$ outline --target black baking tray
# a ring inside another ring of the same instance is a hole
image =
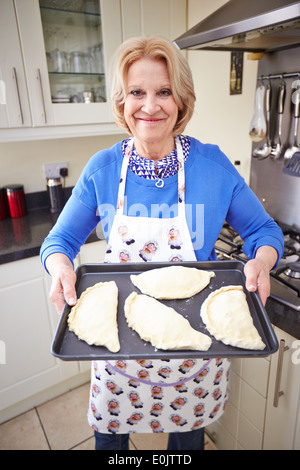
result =
[[[134,286],[130,279],[130,274],[139,274],[147,270],[169,266],[171,263],[131,263],[87,264],[79,266],[77,270],[76,290],[78,297],[89,287],[99,282],[115,281],[119,290],[117,319],[119,331],[120,349],[119,353],[112,353],[106,347],[90,345],[80,339],[68,328],[67,319],[71,308],[66,304],[59,322],[53,341],[51,351],[53,355],[63,360],[98,360],[121,359],[138,359],[149,358],[156,359],[187,358],[234,357],[263,357],[275,353],[278,348],[278,342],[266,312],[257,293],[249,293],[245,287],[244,264],[239,261],[226,261],[196,262],[182,262],[181,265],[215,272],[215,276],[204,290],[188,299],[176,300],[160,300],[165,304],[171,307],[188,319],[192,327],[212,337],[212,345],[208,351],[192,351],[188,350],[170,351],[160,350],[154,347],[148,342],[141,340],[138,334],[128,326],[124,313],[124,303],[129,294],[134,291],[140,293],[139,289]],[[209,334],[200,316],[200,309],[203,302],[211,292],[226,285],[243,285],[254,324],[266,346],[264,350],[249,350],[226,345]]]

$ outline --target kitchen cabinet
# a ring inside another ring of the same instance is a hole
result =
[[[267,358],[256,358],[232,359],[229,388],[229,399],[224,413],[220,420],[207,427],[207,431],[219,450],[269,450],[273,449],[280,450],[300,450],[300,362],[299,341],[276,327],[275,330],[279,343],[282,341],[282,353],[277,353]],[[280,394],[278,401],[278,406],[274,406],[274,395],[276,398],[276,379],[280,386],[278,390]],[[280,355],[282,359],[282,374],[280,370]]]
[[[102,129],[107,133],[114,131],[111,108],[105,84],[106,71],[108,67],[108,60],[121,42],[120,9],[118,0],[101,0],[101,10],[95,13],[85,12],[85,5],[90,4],[73,0],[69,9],[62,10],[59,5],[67,5],[61,2],[40,0],[3,0],[1,7],[1,44],[14,44],[13,54],[10,47],[1,48],[1,79],[6,85],[7,91],[6,104],[2,106],[0,128],[4,129],[8,127],[11,132],[0,131],[0,140],[16,140],[33,136],[37,138],[43,136],[50,137],[59,135],[57,128],[61,126],[98,124],[97,130],[101,132],[101,124],[107,124]],[[53,66],[54,60],[50,61],[49,56],[58,53],[63,54],[66,45],[70,51],[81,55],[82,63],[84,51],[98,44],[101,50],[101,67],[98,72],[85,69],[83,62],[82,69],[72,68],[73,72]],[[79,102],[84,92],[99,91],[101,85],[101,101],[91,103]],[[63,98],[68,93],[75,97],[72,103],[65,104]],[[77,11],[74,7],[80,2],[82,9]],[[114,28],[111,28],[111,18],[114,18]],[[66,44],[59,41],[62,34],[64,39]],[[50,37],[55,37],[51,44]],[[14,63],[16,56],[19,63]],[[55,9],[46,6],[54,5]],[[69,128],[65,133],[72,132]],[[74,47],[78,51],[71,51]]]
[[[269,358],[233,358],[231,361],[231,366],[229,386],[229,399],[224,413],[220,420],[207,427],[207,431],[214,441],[217,448],[221,450],[234,450],[241,449],[256,450],[262,448],[264,427],[264,417],[268,391],[268,380],[270,364]]]
[[[5,0],[1,3],[0,10],[0,41],[1,45],[0,52],[0,77],[1,83],[0,118],[0,128],[9,128],[28,127],[32,125],[30,108],[25,73],[19,39],[18,28],[14,8],[14,4],[12,0]]]
[[[79,260],[80,264],[97,263],[102,263],[104,260],[107,247],[106,242],[105,240],[99,240],[99,241],[91,243],[84,244],[81,248],[79,255]]]
[[[52,398],[65,391],[62,385],[64,382],[69,390],[71,382],[73,387],[89,380],[90,362],[81,363],[74,361],[62,361],[51,355],[50,350],[53,337],[59,320],[59,316],[49,300],[49,294],[51,278],[44,270],[38,257],[31,257],[23,260],[0,265],[0,303],[1,307],[0,322],[1,359],[0,366],[0,422],[9,419],[42,402],[40,397]],[[76,260],[76,265],[94,261],[102,262],[106,247],[106,242],[102,240],[82,247],[81,251]]]
[[[0,365],[0,394],[1,412],[15,404],[32,396],[77,373],[78,368],[75,364],[61,364],[49,353],[54,330],[59,316],[50,309],[46,281],[46,277],[38,257],[34,257],[0,266],[0,302],[1,306],[0,325],[0,332],[1,340],[5,346],[6,357],[5,364]]]
[[[186,29],[186,0],[170,0],[162,3],[157,0],[150,2],[143,0],[69,0],[64,2],[57,0],[2,0],[0,8],[0,43],[10,45],[0,50],[0,141],[9,141],[78,136],[121,133],[114,123],[111,107],[108,73],[114,52],[124,39],[137,35],[161,34],[171,40]]]
[[[300,351],[300,342],[282,330],[276,328],[276,332],[278,340],[281,344],[279,350],[271,359],[269,397],[266,410],[266,418],[264,444],[263,448],[269,450],[300,450]],[[276,383],[279,385],[276,390]]]

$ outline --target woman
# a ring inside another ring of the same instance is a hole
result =
[[[76,301],[75,278],[72,261],[89,234],[101,220],[108,244],[105,262],[130,262],[216,260],[214,245],[225,220],[237,230],[245,241],[244,250],[250,260],[245,264],[246,286],[251,292],[257,289],[264,304],[269,294],[269,272],[277,263],[282,254],[283,240],[281,231],[269,216],[241,177],[218,147],[204,144],[182,133],[193,113],[195,97],[190,69],[180,52],[166,40],[155,38],[132,38],[122,44],[117,55],[112,91],[113,108],[117,124],[126,129],[131,136],[109,149],[99,152],[89,161],[59,219],[42,246],[41,253],[42,261],[53,279],[50,296],[58,311],[62,310],[65,300],[72,306]],[[229,364],[227,359],[213,361],[173,359],[169,361],[94,361],[92,365],[91,394],[88,419],[95,432],[97,449],[127,449],[129,432],[169,432],[169,450],[190,450],[203,448],[203,427],[220,417],[227,401],[227,383]]]

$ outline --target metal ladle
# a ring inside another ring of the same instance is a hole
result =
[[[300,99],[300,88],[296,89],[292,94],[294,103],[295,104],[294,109],[294,140],[293,145],[287,148],[284,154],[284,163],[288,163],[286,162],[291,159],[294,154],[295,153],[299,151],[300,151],[300,146],[299,148],[297,140],[298,128],[299,117]]]
[[[270,116],[271,94],[271,87],[269,83],[266,88],[266,140],[265,144],[261,147],[257,148],[253,151],[253,157],[258,159],[261,160],[266,158],[270,155],[272,148],[269,137],[270,131]]]
[[[281,155],[283,150],[282,139],[282,121],[284,109],[285,98],[286,92],[286,88],[285,83],[281,83],[279,87],[278,94],[278,142],[273,144],[272,147],[271,152],[271,156],[275,159],[279,159]]]

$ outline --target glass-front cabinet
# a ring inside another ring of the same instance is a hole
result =
[[[120,0],[0,0],[0,39],[2,46],[0,52],[0,141],[18,138],[23,139],[52,137],[120,132],[116,127],[112,116],[107,75],[111,58],[122,40]]]
[[[39,0],[46,54],[52,103],[60,104],[65,103],[83,103],[90,104],[96,102],[106,102],[106,78],[103,54],[103,40],[101,18],[100,4],[98,0]]]

